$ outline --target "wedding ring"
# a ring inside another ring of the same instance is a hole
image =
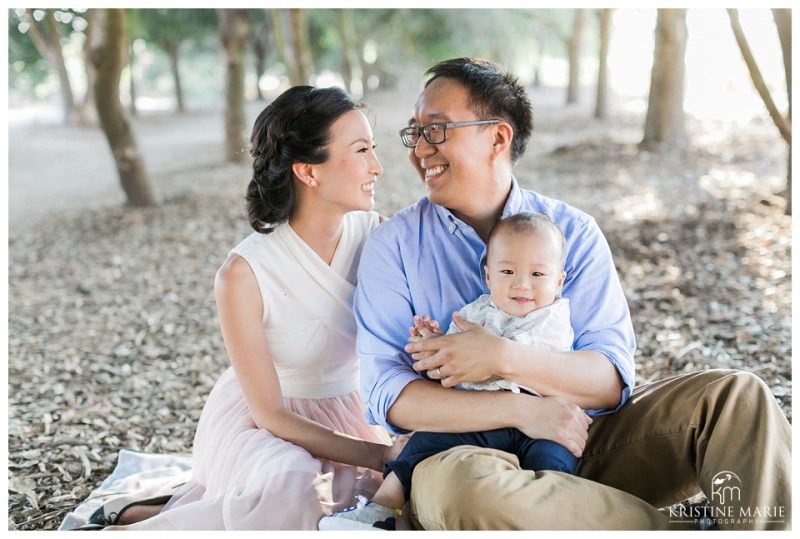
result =
[[[436,378],[440,379],[442,378],[442,374],[440,369],[438,366],[435,370],[436,374]]]

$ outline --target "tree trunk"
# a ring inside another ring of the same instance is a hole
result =
[[[363,73],[360,62],[360,55],[358,54],[356,37],[352,11],[348,9],[341,9],[339,12],[339,26],[340,40],[342,47],[342,73],[343,79],[349,92],[358,98],[363,97],[365,84],[363,80]]]
[[[787,201],[785,210],[785,214],[791,214],[791,126],[790,121],[783,117],[774,102],[747,41],[738,19],[738,9],[727,9],[732,30],[750,75],[751,79],[767,109],[770,116],[789,148],[787,185],[786,194]],[[773,13],[777,25],[784,57],[785,74],[787,75],[787,90],[789,90],[789,103],[791,103],[791,66],[791,27],[790,14],[788,22],[788,29],[782,24],[785,24],[783,16],[775,13],[776,9]],[[788,65],[787,61],[787,50],[789,50]]]
[[[90,47],[93,24],[92,22],[94,10],[90,9],[84,13],[84,17],[87,22],[87,26],[84,32],[85,38],[83,46],[83,53],[84,57],[83,62],[87,83],[86,87],[86,91],[82,101],[77,107],[79,123],[84,126],[95,125],[97,122],[97,116],[94,104],[94,88],[95,72],[91,60],[91,51]]]
[[[105,134],[114,158],[122,186],[126,194],[128,204],[132,206],[150,206],[156,204],[156,197],[139,151],[126,113],[120,101],[119,91],[121,71],[125,65],[128,48],[125,11],[121,9],[98,9],[95,13],[94,22],[96,26],[92,34],[91,57],[96,73],[94,92],[100,124]]]
[[[285,67],[290,80],[290,84],[295,85],[301,84],[297,64],[294,60],[294,53],[290,51],[288,43],[289,41],[286,35],[286,26],[284,18],[287,10],[275,9],[271,9],[273,23],[275,30],[275,40],[280,57]]]
[[[574,10],[574,15],[573,30],[568,43],[569,69],[569,76],[566,102],[569,104],[577,102],[580,83],[580,65],[582,36],[586,18],[586,10],[579,8]]]
[[[792,91],[791,68],[792,60],[791,45],[792,41],[791,28],[791,9],[776,9],[772,9],[774,19],[777,27],[783,55],[789,107],[788,116],[790,122],[792,117],[791,113],[792,109],[791,103]]]
[[[132,42],[130,45],[130,54],[128,63],[129,65],[129,94],[130,98],[129,107],[130,114],[134,117],[138,116],[136,82],[134,72],[134,68],[136,57]]]
[[[176,101],[176,111],[183,114],[186,110],[180,75],[179,64],[179,57],[180,41],[169,41],[165,46],[170,64],[170,68],[174,83],[174,89]]]
[[[245,55],[249,37],[249,26],[247,9],[218,9],[218,16],[221,42],[225,51],[226,61],[226,101],[225,122],[226,144],[225,142],[226,158],[228,162],[242,162],[246,160],[246,144],[245,133],[246,129],[245,112]]]
[[[787,179],[786,189],[784,192],[786,202],[785,211],[785,215],[792,215],[792,166],[791,149],[791,145],[789,145],[788,152]]]
[[[642,146],[653,147],[660,144],[675,145],[682,145],[687,143],[683,105],[684,90],[685,56],[687,34],[686,9],[658,9],[654,55],[648,104]]]
[[[743,31],[738,20],[738,11],[735,9],[728,9],[731,26],[752,80],[767,109],[770,116],[777,127],[781,135],[788,144],[791,144],[791,129],[789,124],[778,110],[764,81],[759,68],[750,48]]]
[[[308,26],[305,9],[290,9],[293,45],[295,56],[294,60],[297,66],[298,84],[309,84],[312,71],[311,53],[308,35]]]
[[[791,9],[773,9],[773,15],[777,27],[783,55],[788,99],[788,120],[791,127],[792,113],[791,49]],[[792,166],[792,157],[791,144],[789,144],[788,152],[787,179],[787,186],[785,191],[786,205],[785,213],[790,216],[792,212],[791,196],[792,194],[792,178],[791,174]]]
[[[59,79],[62,102],[62,108],[63,124],[71,123],[73,112],[76,112],[74,98],[60,42],[61,36],[52,11],[48,9],[44,10],[44,17],[40,23],[33,18],[33,9],[26,9],[26,19],[29,24],[28,35],[39,52],[56,72]],[[39,24],[43,25],[43,30]]]
[[[534,32],[532,37],[536,45],[536,51],[533,67],[533,76],[532,85],[537,88],[541,86],[541,68],[542,60],[544,57],[544,46],[542,40],[538,37],[538,32]]]
[[[268,24],[266,21],[258,33],[253,39],[253,50],[255,58],[255,70],[256,74],[255,85],[256,95],[262,100],[267,99],[260,85],[260,80],[266,68],[266,60],[270,37]]]
[[[613,8],[602,8],[599,14],[599,34],[600,42],[598,60],[598,73],[596,93],[595,118],[605,119],[607,117],[608,107],[608,55]]]

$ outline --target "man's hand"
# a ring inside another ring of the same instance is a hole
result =
[[[593,420],[578,406],[560,397],[527,397],[524,404],[518,407],[517,422],[516,427],[527,436],[534,439],[548,439],[560,444],[567,448],[575,457],[580,458],[584,450],[588,436],[588,429]],[[530,398],[535,398],[537,402],[531,402]]]
[[[436,336],[424,339],[410,339],[405,349],[415,361],[413,368],[418,372],[426,371],[429,378],[440,379],[444,387],[452,387],[462,382],[478,382],[490,378],[494,373],[494,363],[501,355],[505,339],[496,336],[478,324],[468,322],[457,311],[453,316],[453,321],[461,332],[443,336]]]

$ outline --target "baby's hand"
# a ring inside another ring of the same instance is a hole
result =
[[[432,337],[440,336],[443,334],[436,320],[431,320],[426,314],[421,318],[417,315],[413,316],[414,326],[410,327],[409,329],[411,337],[416,337],[424,339]]]

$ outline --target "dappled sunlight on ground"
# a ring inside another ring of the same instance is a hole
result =
[[[110,473],[120,448],[160,452],[189,451],[203,401],[227,361],[214,308],[212,282],[229,249],[250,231],[244,212],[243,192],[251,174],[248,166],[221,163],[222,113],[209,110],[183,115],[147,116],[134,122],[145,158],[164,204],[156,208],[128,209],[121,207],[122,196],[102,139],[94,129],[10,127],[11,229],[9,240],[9,477],[21,490],[28,485],[37,497],[36,508],[24,494],[13,493],[9,499],[10,522],[36,522],[31,527],[53,529],[68,510]],[[514,170],[522,186],[565,201],[593,215],[607,236],[630,308],[637,337],[637,384],[699,369],[734,368],[754,372],[766,381],[787,416],[791,418],[791,218],[784,215],[781,193],[786,172],[786,147],[773,128],[759,121],[746,126],[691,120],[689,148],[657,152],[639,151],[644,116],[615,109],[608,121],[592,119],[589,102],[565,108],[562,89],[541,88],[531,91],[538,123],[528,151]],[[406,123],[416,94],[405,92],[375,92],[367,96],[384,174],[377,183],[377,210],[388,216],[424,195],[424,186],[411,168],[396,131]],[[249,103],[247,117],[253,119],[265,103]]]
[[[612,204],[612,213],[617,220],[631,224],[634,224],[646,219],[653,220],[660,220],[666,217],[665,209],[661,200],[657,193],[652,190],[642,189],[637,189],[637,192],[624,196]]]

